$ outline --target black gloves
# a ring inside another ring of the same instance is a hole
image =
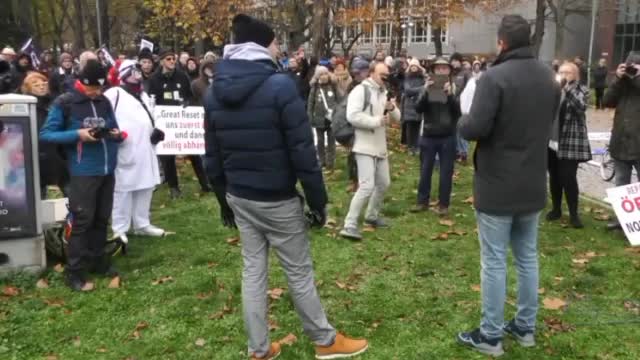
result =
[[[321,228],[325,225],[327,220],[327,216],[326,209],[321,209],[323,210],[310,210],[306,213],[306,217],[308,222],[311,227]]]
[[[165,133],[161,130],[157,128],[154,128],[152,133],[150,137],[150,142],[151,140],[152,145],[157,145],[159,142],[164,141],[165,137]]]
[[[226,198],[226,192],[218,187],[214,187],[215,194],[221,209],[221,219],[224,226],[230,228],[237,228],[235,221],[234,214],[232,210],[228,204]]]

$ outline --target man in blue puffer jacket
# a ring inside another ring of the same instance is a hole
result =
[[[353,356],[366,350],[366,340],[352,340],[336,332],[327,319],[316,290],[303,204],[296,190],[296,183],[300,181],[310,209],[312,224],[321,227],[325,224],[327,196],[303,99],[299,95],[295,84],[289,76],[279,72],[275,60],[279,51],[274,32],[264,23],[245,15],[237,15],[233,21],[234,44],[225,46],[224,60],[218,63],[216,76],[204,99],[205,115],[206,168],[222,210],[222,216],[225,226],[238,226],[242,240],[244,265],[242,287],[245,327],[249,339],[248,346],[251,359],[273,359],[281,353],[279,343],[269,344],[267,288],[268,290],[268,248],[274,248],[287,275],[290,292],[306,333],[316,345],[316,358],[323,359]]]
[[[67,285],[77,291],[93,291],[93,284],[85,279],[84,272],[87,263],[91,272],[114,277],[117,274],[111,265],[109,257],[105,256],[104,250],[107,237],[107,226],[111,213],[115,180],[114,175],[117,159],[118,143],[127,135],[120,132],[110,103],[102,94],[102,88],[106,79],[106,70],[95,60],[89,60],[76,82],[73,90],[58,97],[51,107],[47,119],[40,132],[40,141],[64,145],[66,155],[71,176],[69,196],[69,207],[74,220],[69,242],[65,273]]]

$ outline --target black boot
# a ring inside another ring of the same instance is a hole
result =
[[[570,216],[570,225],[575,229],[583,229],[584,227],[584,226],[579,216],[580,215],[575,214]]]
[[[170,197],[172,200],[176,200],[182,197],[182,193],[180,189],[178,188],[170,188]]]
[[[548,221],[554,221],[558,220],[562,217],[562,213],[560,209],[555,208],[548,213],[547,212],[546,219]]]
[[[112,278],[118,276],[119,274],[117,270],[113,265],[111,261],[111,257],[107,256],[103,256],[103,257],[95,259],[91,272],[97,275]]]

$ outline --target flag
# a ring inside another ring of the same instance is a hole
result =
[[[26,54],[30,56],[34,69],[38,69],[40,66],[40,60],[32,38],[29,38],[27,42],[23,45],[21,49],[21,53]]]
[[[104,53],[103,54],[106,60],[110,65],[115,66],[115,61],[109,52],[105,44],[97,51]]]

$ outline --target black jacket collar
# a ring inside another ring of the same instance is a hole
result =
[[[501,52],[496,60],[493,65],[495,66],[501,64],[510,60],[521,59],[533,59],[534,55],[532,49],[528,46],[522,47]]]

